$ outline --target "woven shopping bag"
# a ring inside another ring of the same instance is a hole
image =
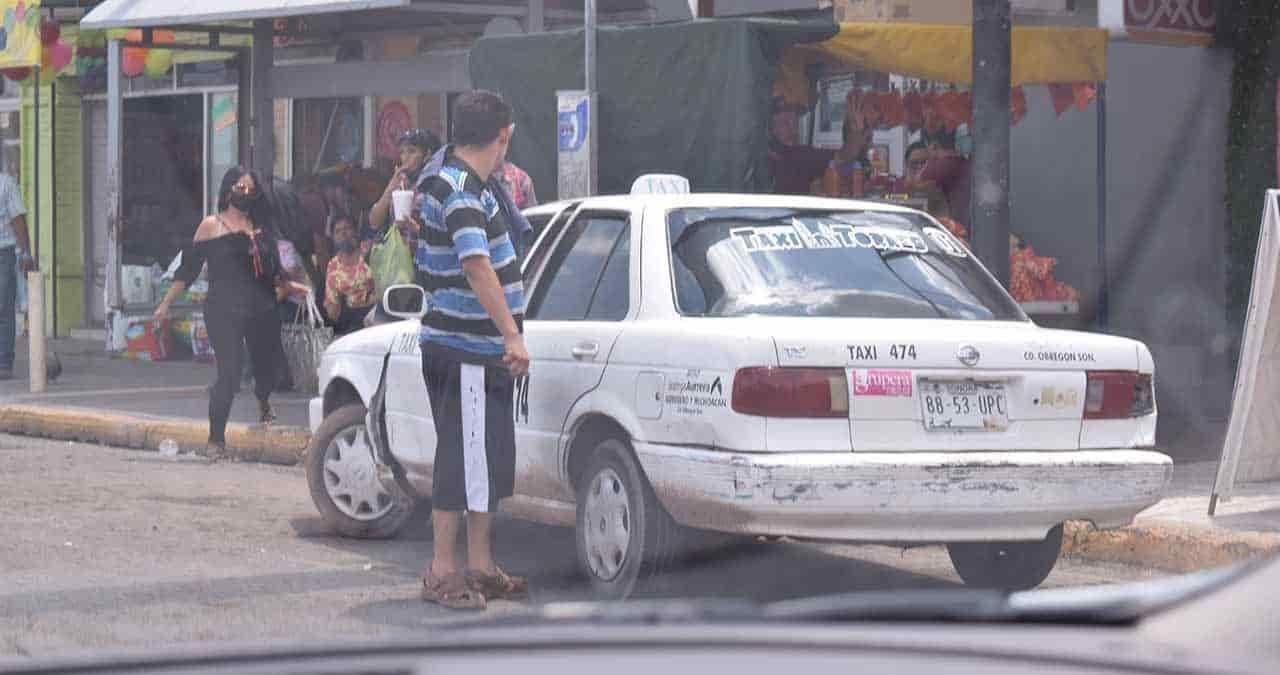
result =
[[[322,355],[334,338],[333,329],[325,325],[313,293],[308,293],[306,302],[300,305],[294,322],[285,325],[282,329],[282,338],[289,369],[295,387],[299,392],[318,393],[318,376],[317,371]]]

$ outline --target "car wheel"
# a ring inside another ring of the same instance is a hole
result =
[[[1037,541],[964,543],[952,543],[947,545],[948,552],[957,573],[968,586],[1011,591],[1032,589],[1045,580],[1055,565],[1060,553],[1063,539],[1063,526],[1059,524],[1050,530],[1045,539]]]
[[[576,540],[579,566],[598,598],[613,600],[625,599],[643,586],[650,585],[671,563],[679,533],[677,526],[660,504],[626,443],[615,438],[606,438],[598,442],[591,454],[577,486]]]
[[[388,538],[394,536],[405,524],[414,510],[413,499],[399,487],[385,485],[379,480],[365,423],[366,407],[358,403],[342,407],[326,417],[313,437],[307,451],[305,466],[308,484],[313,501],[327,524],[344,536],[360,538]]]

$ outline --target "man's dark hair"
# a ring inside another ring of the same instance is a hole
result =
[[[457,145],[475,147],[486,146],[497,138],[501,130],[512,123],[512,109],[498,94],[484,90],[477,90],[460,95],[453,105],[451,120],[452,132],[452,139]]]
[[[906,151],[905,157],[909,158],[912,152],[919,150],[923,150],[928,151],[928,145],[923,141],[916,141],[909,146]]]

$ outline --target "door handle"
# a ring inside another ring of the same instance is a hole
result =
[[[587,343],[581,343],[572,348],[571,353],[575,359],[593,359],[597,356],[599,348],[597,343],[589,342]]]

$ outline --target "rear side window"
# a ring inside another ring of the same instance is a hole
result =
[[[627,284],[629,245],[629,230],[625,217],[613,214],[582,214],[570,224],[551,254],[531,298],[528,318],[536,320],[569,321],[588,319],[615,320],[623,318],[627,310]],[[615,259],[615,252],[620,248],[626,249]],[[596,299],[601,285],[605,292]]]
[[[921,318],[1022,321],[1027,317],[1001,286],[973,259],[966,247],[925,215],[908,212],[857,211],[821,211],[769,208],[676,209],[668,218],[677,307],[683,315],[716,317],[754,315],[842,317]]]

